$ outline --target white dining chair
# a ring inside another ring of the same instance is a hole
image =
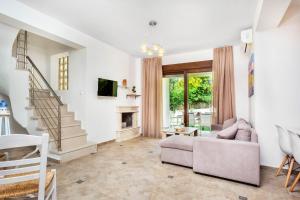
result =
[[[279,145],[281,150],[285,155],[276,173],[276,176],[278,176],[285,165],[288,165],[288,171],[284,186],[287,187],[288,187],[289,180],[293,169],[294,163],[295,161],[293,157],[291,144],[290,142],[290,138],[286,129],[285,129],[279,125],[275,125],[276,128],[278,133],[278,139]]]
[[[49,137],[48,134],[44,134],[41,136],[37,136],[21,134],[14,134],[7,136],[0,136],[0,150],[6,150],[16,148],[34,146],[38,146],[40,150],[39,156],[32,158],[23,158],[18,160],[0,161],[0,199],[25,197],[29,195],[33,195],[37,196],[39,200],[49,199],[56,200],[56,174],[55,170],[46,171],[47,160],[48,146]]]
[[[300,138],[299,133],[297,133],[291,130],[288,130],[288,131],[290,138],[291,145],[292,149],[292,151],[294,158],[299,165],[300,163]],[[299,171],[290,189],[290,192],[293,192],[296,185],[299,182],[300,178],[300,173]]]
[[[212,119],[212,114],[210,113],[201,113],[200,116],[200,125],[201,129],[204,127],[208,127],[211,131]]]
[[[194,113],[189,113],[189,125],[190,127],[194,127],[195,125],[195,117]]]

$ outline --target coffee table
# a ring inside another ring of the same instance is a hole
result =
[[[166,133],[166,135],[167,137],[173,135],[180,135],[193,136],[197,136],[198,134],[198,129],[193,127],[184,127],[184,130],[182,131],[176,131],[176,129],[175,128],[169,129]]]

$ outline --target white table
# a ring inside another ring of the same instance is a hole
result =
[[[173,135],[182,135],[193,136],[197,136],[198,134],[198,129],[193,127],[184,127],[184,131],[176,131],[175,128],[173,128],[167,131],[166,135],[168,136]]]

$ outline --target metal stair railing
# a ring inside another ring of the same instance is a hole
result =
[[[30,66],[26,66],[30,73],[29,77],[30,93],[30,104],[35,108],[36,114],[40,117],[43,124],[53,138],[57,147],[58,151],[61,151],[61,109],[63,105],[61,100],[45,78],[36,66],[30,57],[26,55],[26,58],[30,64]],[[40,93],[44,93],[43,95]]]

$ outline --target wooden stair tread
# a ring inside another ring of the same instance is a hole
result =
[[[34,99],[37,100],[42,100],[53,99],[57,99],[53,96],[50,96],[46,97],[32,97],[34,98],[30,97],[27,97],[28,100]],[[60,98],[60,97],[59,96],[59,98]]]
[[[33,88],[35,89],[31,88],[28,90],[31,90],[41,92],[50,92],[50,90],[48,89],[41,89]]]
[[[64,140],[77,137],[86,136],[88,135],[86,134],[85,130],[81,130],[83,131],[80,131],[72,133],[72,135],[66,134],[62,134],[61,139]],[[51,136],[49,140],[50,142],[54,142],[55,141]]]
[[[27,106],[24,108],[29,110],[34,109],[57,109],[56,105],[55,107],[43,107],[37,106],[39,107],[35,106]],[[67,104],[64,104],[61,106],[66,107],[67,107]]]
[[[57,118],[57,116],[42,116],[44,117],[38,116],[32,116],[31,119],[36,120],[44,118],[48,118],[46,119],[51,118]],[[72,112],[69,112],[71,113],[61,114],[61,118],[68,117],[73,117],[74,116]]]
[[[81,126],[81,125],[80,121],[75,120],[75,123],[64,124],[64,126],[62,123],[61,127],[64,128],[68,127]],[[48,128],[46,127],[39,127],[36,129],[44,130],[48,130]],[[58,127],[51,127],[51,129],[55,129]]]

